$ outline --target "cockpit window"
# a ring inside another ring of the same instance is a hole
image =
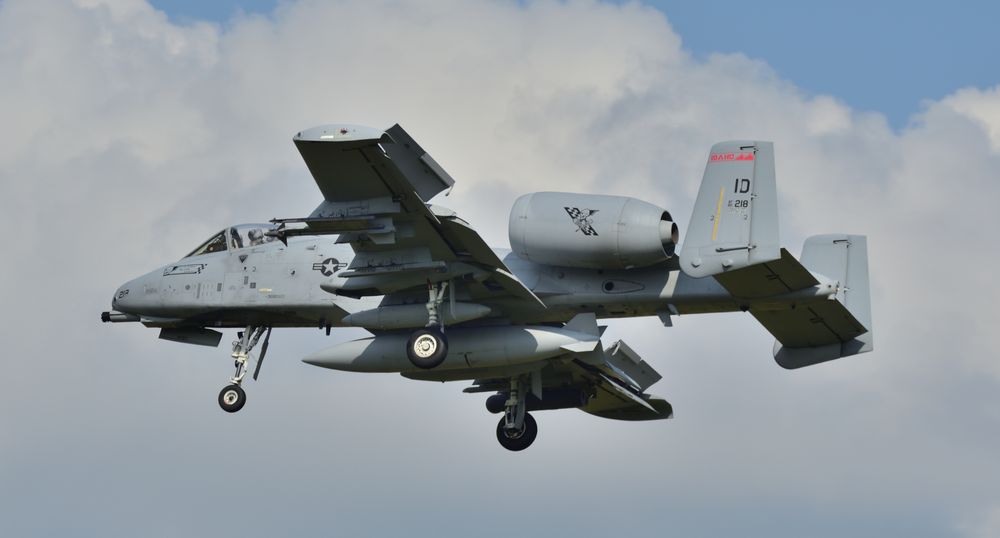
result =
[[[244,245],[241,237],[237,232],[236,228],[230,228],[229,233],[230,233],[231,249],[238,249],[243,248]]]
[[[227,247],[226,230],[217,234],[205,242],[185,257],[191,257],[209,253],[225,251]]]
[[[273,224],[244,224],[229,228],[215,235],[185,257],[192,257],[210,253],[226,251],[227,249],[234,250],[258,246],[274,241],[275,237],[266,234],[278,228]]]
[[[235,249],[253,247],[265,244],[275,240],[273,236],[266,235],[267,232],[274,230],[276,226],[272,224],[245,224],[232,227],[229,231],[230,237],[230,248]]]

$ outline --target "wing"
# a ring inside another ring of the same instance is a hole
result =
[[[323,201],[309,217],[302,219],[275,219],[283,226],[276,234],[282,239],[296,235],[338,234],[338,243],[350,243],[357,256],[336,282],[322,285],[327,291],[346,296],[382,295],[424,287],[430,282],[453,281],[469,299],[530,308],[545,308],[544,304],[518,280],[476,232],[452,211],[427,204],[428,200],[453,185],[454,181],[398,124],[385,131],[360,126],[336,125],[315,128],[300,132],[293,139],[324,197]]]
[[[576,407],[587,413],[610,419],[635,421],[640,420],[659,420],[673,418],[672,406],[665,399],[643,392],[647,388],[661,379],[660,375],[621,340],[602,352],[599,348],[591,357],[587,354],[575,356],[569,355],[549,362],[538,374],[539,379],[528,402],[528,410]],[[508,378],[476,379],[473,386],[465,389],[468,393],[497,391],[502,394],[509,390],[510,383]],[[420,379],[419,374],[407,376]]]

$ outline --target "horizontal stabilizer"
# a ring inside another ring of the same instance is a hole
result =
[[[781,249],[781,255],[780,259],[763,263],[724,273],[715,275],[716,280],[734,296],[742,298],[754,298],[778,295],[808,288],[819,284],[818,280],[797,260],[785,249]]]
[[[853,235],[822,235],[807,238],[802,255],[802,264],[815,274],[838,283],[837,293],[829,298],[805,302],[784,310],[752,310],[751,312],[777,340],[774,350],[775,359],[782,367],[793,369],[873,350],[873,332],[871,316],[866,237]]]
[[[868,331],[851,313],[843,304],[836,300],[823,299],[809,303],[797,305],[795,309],[751,311],[754,316],[771,332],[782,345],[789,348],[804,348],[821,346],[850,340]]]

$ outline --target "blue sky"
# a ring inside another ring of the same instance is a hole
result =
[[[663,11],[685,46],[698,59],[713,53],[740,53],[766,62],[780,75],[808,93],[833,95],[856,109],[882,112],[894,128],[904,128],[914,113],[920,111],[924,100],[936,100],[964,86],[990,87],[1000,82],[1000,60],[997,56],[996,24],[1000,17],[1000,3],[984,1],[963,2],[957,5],[943,2],[877,2],[854,0],[831,2],[807,2],[780,0],[751,3],[727,0],[706,2],[679,0],[652,0],[644,2]],[[155,0],[150,2],[177,21],[208,20],[223,24],[237,13],[271,14],[278,2],[271,0],[221,0],[212,2]]]

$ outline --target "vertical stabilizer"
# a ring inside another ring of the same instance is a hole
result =
[[[715,275],[781,258],[778,234],[777,201],[773,146],[772,142],[750,141],[731,141],[716,144],[712,147],[680,255],[680,267],[688,276],[701,277]]]

